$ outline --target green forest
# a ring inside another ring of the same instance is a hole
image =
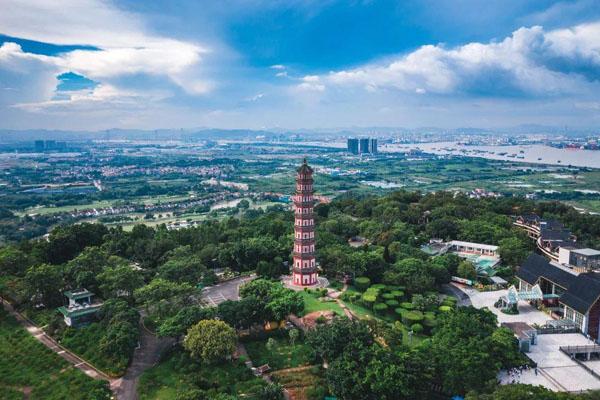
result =
[[[315,208],[317,229],[317,255],[322,275],[328,278],[332,287],[340,287],[345,279],[351,283],[339,300],[360,317],[353,322],[341,316],[296,339],[278,336],[252,336],[245,339],[256,358],[264,357],[266,344],[293,358],[271,362],[284,368],[300,365],[313,366],[316,385],[309,394],[315,398],[329,394],[342,399],[409,399],[462,394],[469,399],[572,398],[549,393],[532,398],[530,387],[497,388],[497,371],[529,362],[518,351],[511,331],[497,327],[495,316],[488,311],[456,306],[456,299],[442,295],[442,287],[453,275],[476,279],[472,266],[453,255],[430,257],[419,249],[432,238],[463,240],[498,245],[504,263],[498,274],[511,282],[516,267],[533,251],[533,242],[511,224],[514,216],[532,212],[562,221],[586,246],[600,248],[600,216],[582,214],[558,202],[536,202],[513,197],[474,200],[459,194],[398,191],[384,196],[346,194]],[[129,232],[100,224],[83,223],[57,226],[46,240],[26,240],[0,248],[0,294],[67,347],[113,377],[123,375],[138,343],[140,313],[145,326],[159,336],[177,338],[179,344],[157,368],[168,369],[186,382],[182,390],[169,389],[169,398],[186,399],[214,398],[217,392],[231,397],[280,398],[280,384],[265,385],[223,354],[231,354],[229,328],[235,332],[285,319],[290,313],[301,316],[318,306],[333,310],[339,303],[325,304],[319,291],[294,292],[283,287],[277,279],[288,272],[292,242],[293,214],[279,205],[264,210],[249,209],[237,216],[208,220],[196,226],[178,230],[137,225]],[[56,308],[64,304],[63,291],[86,287],[105,301],[96,321],[80,329],[66,327]],[[224,277],[244,275],[256,273],[259,278],[241,287],[239,301],[225,301],[214,308],[200,302],[200,288],[212,285]],[[241,378],[219,383],[208,377],[193,380],[191,375],[205,365],[216,365]],[[219,322],[213,336],[190,339],[197,324]],[[211,352],[200,343],[208,340],[223,346],[222,351]],[[159,398],[160,388],[147,387],[142,398]],[[8,378],[0,377],[0,388],[7,391],[15,385]],[[363,245],[351,248],[347,241],[360,236]],[[0,368],[9,368],[7,358],[1,357]],[[294,348],[298,346],[307,351],[300,357]],[[319,367],[325,361],[329,367],[325,370]],[[2,327],[11,322],[3,318]],[[160,375],[154,369],[147,374]]]

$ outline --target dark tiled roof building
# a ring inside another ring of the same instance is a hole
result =
[[[589,335],[598,341],[599,337],[600,317],[600,272],[578,273],[556,263],[552,263],[542,256],[533,253],[521,266],[516,275],[519,280],[519,290],[528,291],[532,286],[539,284],[544,296],[544,303],[548,306],[557,308],[562,318],[572,321],[577,325],[582,332]]]

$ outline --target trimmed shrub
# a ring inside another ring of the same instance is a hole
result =
[[[448,302],[456,304],[458,301],[459,300],[455,297],[451,296],[448,296],[444,298],[443,302]]]
[[[386,286],[387,285],[379,283],[381,284],[377,284],[371,285],[371,287],[370,288],[379,290],[383,290],[386,289]]]
[[[401,290],[392,290],[390,293],[397,299],[399,299],[403,298],[405,293]]]
[[[402,321],[405,325],[410,326],[415,323],[418,323],[424,320],[422,319],[424,318],[422,313],[418,311],[409,311],[403,314],[402,315]]]
[[[399,302],[396,300],[392,299],[390,300],[386,300],[385,303],[386,304],[391,308],[395,308],[399,306]]]
[[[413,310],[414,309],[414,305],[410,302],[403,302],[400,304],[402,308],[409,310]]]
[[[403,314],[409,312],[409,311],[400,307],[394,310],[395,312],[398,316],[402,317]]]
[[[371,281],[370,280],[368,277],[358,277],[354,279],[354,283],[357,289],[361,291],[365,291],[369,286]]]
[[[383,293],[381,297],[386,300],[390,300],[395,298],[395,296],[391,293]]]
[[[416,334],[417,334],[421,333],[424,329],[424,328],[421,324],[417,323],[414,324],[410,326],[411,330]]]
[[[377,296],[370,293],[364,293],[362,296],[362,300],[367,307],[373,307],[377,299]]]
[[[384,313],[388,310],[388,305],[384,303],[376,303],[373,307],[373,308],[375,311],[383,314]]]
[[[450,312],[452,309],[452,307],[445,305],[443,305],[438,308],[438,310],[441,312]]]

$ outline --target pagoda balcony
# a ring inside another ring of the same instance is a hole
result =
[[[296,219],[313,219],[315,218],[315,214],[314,212],[308,213],[301,213],[296,212],[295,211],[294,216]]]
[[[315,258],[316,254],[316,252],[308,252],[310,251],[304,252],[299,252],[293,251],[292,254],[293,257],[304,258]]]
[[[303,267],[297,268],[299,267],[293,267],[292,270],[294,273],[303,274],[307,274],[317,272],[317,267],[315,266],[313,267],[307,267],[301,268]]]
[[[307,245],[314,244],[316,241],[314,237],[312,238],[294,238],[294,243],[298,243],[303,245]]]
[[[300,225],[294,225],[294,231],[299,232],[313,232],[315,229],[315,225],[302,226]]]

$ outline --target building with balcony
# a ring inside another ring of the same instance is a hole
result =
[[[78,289],[76,290],[63,292],[68,302],[67,306],[58,307],[58,311],[63,314],[65,323],[67,326],[76,327],[82,326],[94,321],[98,312],[102,306],[104,304],[96,298],[95,294],[85,289]]]

